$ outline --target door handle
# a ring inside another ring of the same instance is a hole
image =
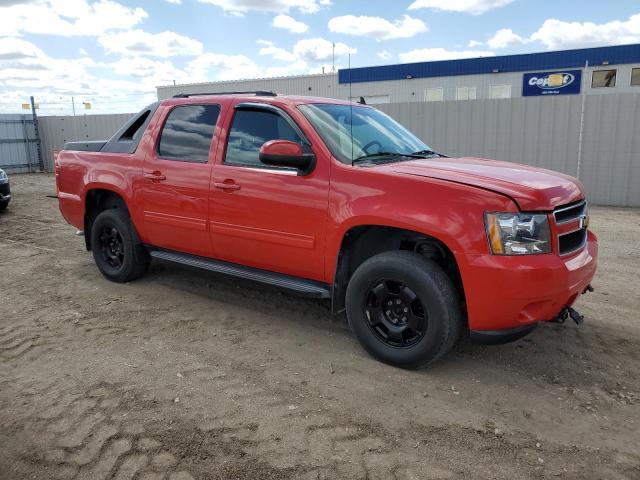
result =
[[[242,189],[240,185],[235,183],[219,182],[215,182],[213,187],[218,188],[224,190],[238,190]]]
[[[166,180],[166,176],[162,174],[158,171],[155,171],[151,173],[144,173],[144,177],[149,180],[156,182],[162,181]]]

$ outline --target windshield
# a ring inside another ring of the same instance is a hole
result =
[[[335,157],[343,163],[352,164],[354,159],[373,155],[379,152],[391,152],[401,154],[410,154],[414,152],[427,151],[432,150],[414,135],[390,117],[378,110],[366,106],[327,104],[306,104],[299,107],[305,116],[315,128]]]

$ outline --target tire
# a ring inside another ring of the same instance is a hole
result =
[[[8,201],[6,202],[0,202],[0,211],[2,211],[4,210],[8,207],[9,203]]]
[[[127,213],[120,209],[110,209],[99,213],[92,224],[91,233],[91,246],[94,259],[98,268],[105,277],[112,281],[121,283],[130,281],[138,278],[144,274],[150,262],[149,256],[143,246],[135,242],[130,219]]]
[[[346,291],[346,311],[350,327],[363,347],[374,357],[385,363],[404,368],[417,368],[434,362],[450,351],[460,337],[463,323],[458,293],[452,282],[440,266],[418,254],[405,251],[390,251],[372,257],[359,266],[351,278]]]

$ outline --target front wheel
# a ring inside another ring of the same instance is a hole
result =
[[[91,228],[91,244],[93,256],[96,264],[103,275],[110,280],[116,282],[125,282],[133,280],[143,275],[149,264],[148,254],[143,247],[135,242],[129,217],[125,212],[119,209],[109,209],[98,214]]]
[[[346,308],[349,324],[362,346],[374,357],[386,363],[405,368],[415,368],[434,362],[451,350],[461,334],[462,318],[458,294],[452,282],[440,266],[418,254],[405,251],[391,251],[374,256],[363,263],[352,276],[346,291]]]

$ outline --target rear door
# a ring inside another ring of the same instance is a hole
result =
[[[320,281],[324,280],[324,245],[330,172],[329,163],[320,157],[288,112],[268,104],[245,103],[237,105],[231,115],[226,141],[219,163],[214,166],[211,191],[210,228],[215,258]],[[317,158],[315,170],[303,176],[293,169],[268,167],[259,161],[259,149],[267,140],[282,139],[301,143],[306,151],[315,153]]]
[[[205,256],[211,256],[211,244],[208,232],[208,202],[210,178],[212,165],[209,160],[215,150],[215,135],[217,122],[220,116],[220,106],[216,104],[188,104],[167,107],[159,132],[155,137],[156,144],[150,149],[145,159],[143,173],[144,178],[139,191],[142,208],[142,218],[145,241],[154,246]]]

